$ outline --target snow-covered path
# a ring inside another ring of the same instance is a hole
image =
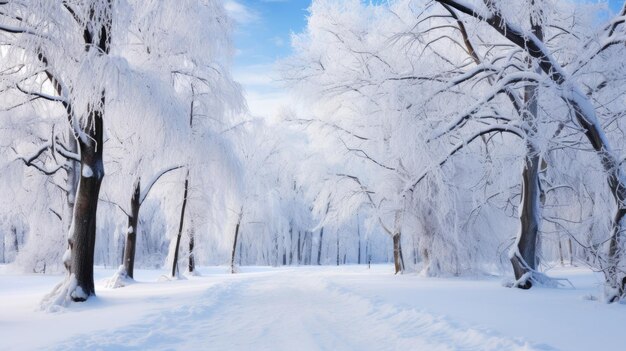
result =
[[[22,318],[33,322],[27,324],[36,338],[19,340],[16,336],[26,325],[20,327],[19,308],[8,308],[8,318],[0,316],[0,349],[109,350],[418,350],[553,350],[549,344],[526,340],[516,335],[504,335],[491,325],[474,327],[466,321],[455,320],[431,313],[431,306],[404,303],[402,298],[391,298],[387,292],[402,292],[403,284],[411,283],[413,292],[403,293],[404,299],[420,299],[414,283],[427,281],[415,276],[392,277],[384,266],[368,271],[363,267],[339,269],[333,267],[315,268],[250,269],[245,273],[233,275],[207,270],[204,276],[182,281],[136,284],[120,289],[111,290],[100,288],[98,297],[86,304],[53,314],[30,311]],[[495,280],[475,281],[473,285],[494,286],[494,291],[505,295],[512,290],[498,287]],[[0,302],[0,309],[9,306]],[[595,304],[579,300],[580,304]],[[18,319],[12,325],[11,316]],[[443,284],[455,280],[441,280]],[[99,272],[103,276],[111,271]],[[486,314],[498,312],[485,310]]]
[[[131,325],[99,333],[79,336],[59,344],[55,348],[61,350],[74,349],[78,350],[161,349],[198,350],[204,349],[235,350],[503,350],[534,349],[522,342],[501,337],[483,331],[459,327],[447,321],[413,309],[400,309],[390,304],[374,301],[334,287],[330,283],[336,276],[324,276],[314,272],[298,272],[290,270],[258,274],[237,279],[231,279],[212,286],[192,299],[187,299],[175,308],[161,310]]]

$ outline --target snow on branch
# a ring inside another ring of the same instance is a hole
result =
[[[511,124],[494,125],[486,127],[475,132],[464,140],[456,145],[450,152],[437,163],[437,166],[442,166],[455,154],[460,150],[482,135],[499,132],[502,133],[510,133],[518,137],[523,139],[525,134],[523,130],[516,125],[511,123]],[[430,167],[416,178],[406,190],[409,192],[413,192],[417,185],[432,171],[432,167]]]
[[[45,151],[52,148],[52,143],[48,141],[41,146],[32,155],[28,157],[18,156],[15,160],[21,160],[26,166],[35,168],[40,172],[45,175],[52,175],[56,173],[61,169],[65,169],[66,165],[64,164],[59,164],[52,168],[47,168],[43,165],[40,165],[35,162]],[[17,154],[19,154],[15,148],[12,150]]]
[[[141,191],[141,194],[139,203],[142,204],[152,188],[157,181],[164,175],[170,172],[185,167],[183,166],[172,166],[174,167],[167,168],[162,170],[153,176],[153,178],[148,182],[146,187]]]
[[[509,91],[510,85],[519,82],[529,82],[538,83],[542,80],[541,76],[533,72],[517,72],[515,73],[509,74],[494,84],[492,88],[483,98],[467,109],[459,114],[446,126],[435,132],[428,138],[427,142],[430,142],[441,137],[463,125],[467,120],[471,118],[487,103],[493,100],[498,95],[502,93],[510,93]]]

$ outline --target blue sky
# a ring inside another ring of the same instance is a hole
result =
[[[226,7],[239,23],[235,39],[238,52],[235,62],[235,66],[272,62],[279,58],[287,56],[290,52],[290,33],[302,31],[306,24],[307,9],[310,5],[311,0],[226,0]]]
[[[262,116],[269,116],[275,114],[280,105],[288,101],[284,92],[276,81],[272,72],[274,61],[286,57],[290,54],[290,34],[301,32],[306,25],[307,10],[312,0],[225,0],[225,5],[227,10],[237,23],[237,28],[235,32],[235,44],[237,51],[234,62],[233,73],[235,78],[245,89],[249,107],[253,115]],[[610,7],[616,12],[621,8],[622,0],[609,0]],[[596,0],[571,0],[585,2],[593,2]]]
[[[235,34],[236,55],[234,61],[233,74],[236,80],[244,87],[250,111],[254,116],[274,116],[280,106],[288,102],[286,94],[277,82],[273,72],[274,64],[277,60],[287,57],[291,53],[290,44],[291,34],[301,32],[306,25],[307,10],[312,0],[225,0],[225,6],[227,10],[237,23]]]

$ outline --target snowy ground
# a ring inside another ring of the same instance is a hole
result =
[[[411,275],[395,276],[391,274],[391,266],[383,265],[369,269],[365,266],[273,268],[243,266],[241,274],[229,275],[224,267],[201,268],[202,276],[180,281],[156,282],[162,272],[142,270],[135,272],[139,283],[120,289],[104,289],[104,279],[114,274],[112,270],[96,269],[98,297],[56,313],[36,312],[38,300],[60,280],[60,276],[10,275],[5,267],[0,267],[0,350],[52,349],[59,350],[392,350],[623,350],[623,331],[626,324],[626,305],[609,305],[583,298],[589,294],[600,296],[599,277],[581,269],[564,269],[552,271],[550,275],[567,276],[577,289],[534,289],[527,291],[503,288],[499,278],[470,279],[466,278],[433,279]]]

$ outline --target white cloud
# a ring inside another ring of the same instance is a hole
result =
[[[280,91],[269,93],[262,93],[252,90],[246,90],[245,95],[249,110],[252,115],[256,117],[262,117],[271,123],[279,118],[279,112],[286,106],[292,105],[291,99],[287,93]]]
[[[280,118],[280,112],[287,106],[292,109],[297,108],[298,105],[287,91],[281,85],[277,80],[277,74],[274,69],[274,64],[256,64],[236,68],[233,72],[234,79],[241,84],[244,89],[246,99],[250,113],[256,117],[263,117],[269,122],[273,122]]]
[[[255,11],[239,2],[232,0],[226,0],[224,6],[224,7],[229,15],[231,17],[238,23],[241,25],[245,25],[257,22],[260,18],[258,14]]]
[[[278,36],[274,36],[271,40],[274,45],[278,47],[280,47],[284,46],[285,42],[283,38]]]
[[[251,65],[235,68],[233,72],[234,79],[245,87],[250,88],[252,87],[273,89],[277,87],[277,82],[276,75],[273,64],[259,64],[257,65]]]

